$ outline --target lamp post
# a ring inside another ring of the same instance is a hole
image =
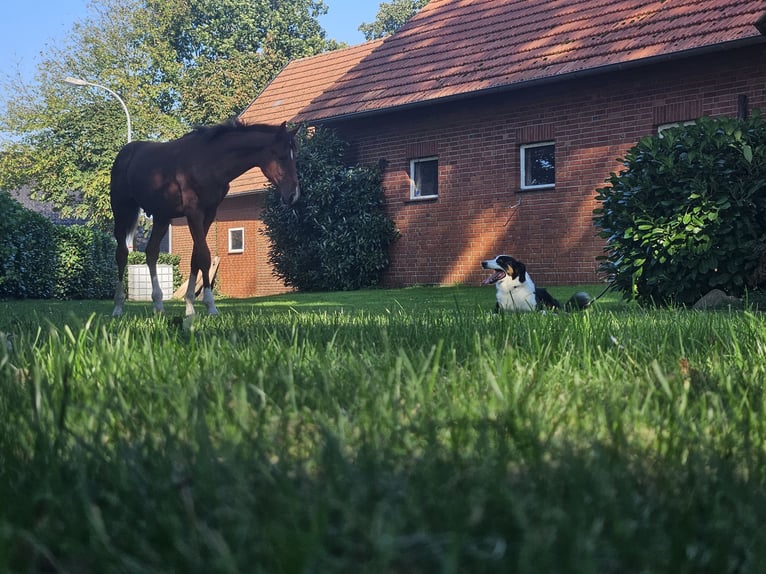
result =
[[[125,103],[117,93],[111,89],[105,86],[70,76],[65,78],[63,82],[71,85],[83,87],[84,86],[90,86],[103,89],[110,93],[120,104],[125,112],[127,123],[127,143],[130,143],[132,139],[132,131],[130,114]],[[133,252],[133,237],[129,235],[127,238],[128,247],[129,251]]]
[[[110,93],[121,105],[125,113],[127,122],[127,142],[130,143],[132,138],[132,132],[130,115],[127,107],[125,103],[115,91],[105,86],[95,83],[72,77],[66,77],[63,81],[68,84],[76,86],[90,86],[103,89]]]

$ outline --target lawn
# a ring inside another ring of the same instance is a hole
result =
[[[494,289],[458,286],[276,296],[260,299],[219,301],[220,316],[184,320],[182,303],[170,303],[166,316],[153,316],[149,303],[129,303],[122,319],[111,319],[111,302],[3,302],[0,317],[0,572],[308,572],[409,572],[756,573],[766,564],[766,424],[763,385],[766,374],[766,323],[758,311],[645,310],[623,303],[610,292],[585,313],[493,315]],[[573,288],[555,288],[552,294],[565,300]]]

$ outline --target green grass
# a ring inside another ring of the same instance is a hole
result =
[[[244,301],[220,300],[221,316],[184,321],[182,304],[171,303],[165,316],[152,316],[149,303],[128,304],[125,317],[113,321],[110,302],[5,302],[0,320],[0,572],[594,572],[761,572],[766,557],[762,526],[766,523],[766,423],[762,380],[766,379],[766,325],[760,312],[644,310],[627,305],[610,293],[585,313],[492,315],[493,289],[472,287],[418,288],[326,294],[293,294]],[[561,287],[552,293],[564,300],[573,289]]]

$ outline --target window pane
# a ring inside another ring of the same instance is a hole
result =
[[[240,252],[244,251],[244,229],[229,229],[229,252]]]
[[[413,197],[425,197],[438,195],[438,160],[413,161],[413,167],[412,165],[414,186],[413,193]]]
[[[551,185],[555,184],[555,145],[547,145],[523,148],[524,156],[525,179],[524,186],[534,186]]]

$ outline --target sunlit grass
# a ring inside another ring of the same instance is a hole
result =
[[[758,572],[766,557],[760,537],[766,520],[765,427],[763,381],[766,376],[766,329],[760,312],[644,310],[626,305],[609,293],[586,313],[494,315],[491,288],[420,288],[328,294],[293,294],[243,301],[221,300],[219,316],[184,320],[182,304],[171,303],[165,316],[154,316],[146,303],[129,304],[122,319],[111,319],[111,302],[4,302],[0,336],[0,570],[102,572]],[[553,295],[565,299],[573,289],[560,287]]]

